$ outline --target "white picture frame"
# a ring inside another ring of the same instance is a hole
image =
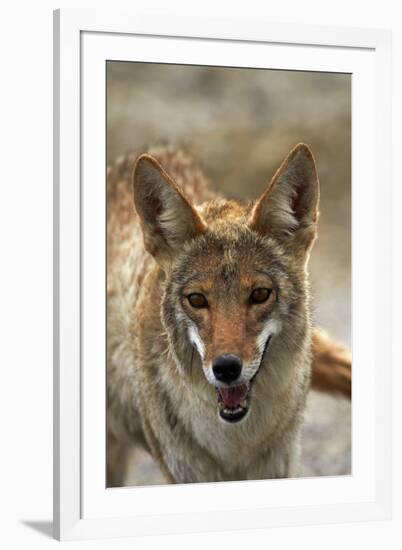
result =
[[[60,540],[219,530],[306,524],[389,519],[391,511],[391,248],[391,208],[391,132],[390,83],[391,37],[389,31],[275,24],[259,20],[245,26],[242,21],[233,19],[148,17],[126,14],[61,10],[54,13],[54,235],[55,250],[54,271],[55,288],[54,327],[54,536]],[[287,69],[351,72],[352,76],[353,286],[353,471],[351,477],[281,480],[264,481],[197,484],[193,485],[107,489],[104,482],[105,458],[105,298],[101,299],[105,286],[105,96],[104,75],[106,59],[226,65],[253,66]]]

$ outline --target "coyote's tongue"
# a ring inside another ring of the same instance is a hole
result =
[[[248,384],[241,384],[243,385],[238,385],[234,387],[226,388],[219,388],[219,392],[225,406],[232,408],[238,406],[241,402],[247,395],[249,387]]]

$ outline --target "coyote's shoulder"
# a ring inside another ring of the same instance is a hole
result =
[[[318,213],[318,180],[312,155],[307,146],[299,145],[290,154],[276,174],[267,192],[257,201],[243,205],[218,196],[194,161],[179,150],[168,147],[153,148],[140,157],[133,153],[119,159],[108,170],[107,194],[108,214],[108,362],[108,483],[120,483],[119,476],[123,469],[125,447],[131,441],[142,442],[158,462],[167,479],[176,482],[294,476],[298,453],[298,438],[306,394],[310,383],[311,345],[328,359],[331,348],[324,336],[311,330],[306,265],[315,236]],[[342,372],[347,384],[338,381],[337,390],[346,393],[350,387],[350,363],[346,357]],[[320,377],[312,377],[326,390],[326,370],[316,360]]]

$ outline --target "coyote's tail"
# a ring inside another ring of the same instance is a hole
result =
[[[313,334],[313,354],[312,377],[311,385],[313,389],[330,393],[337,393],[351,399],[351,356],[350,352],[346,347],[330,338],[326,333],[319,329],[314,329]]]

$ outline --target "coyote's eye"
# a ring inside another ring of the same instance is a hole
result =
[[[252,291],[252,292],[250,296],[250,303],[255,304],[260,304],[266,302],[270,296],[272,292],[272,289],[266,288],[257,288]]]
[[[193,293],[189,295],[188,294],[187,298],[190,304],[193,308],[206,308],[208,307],[208,303],[206,298],[203,294],[199,293]]]

